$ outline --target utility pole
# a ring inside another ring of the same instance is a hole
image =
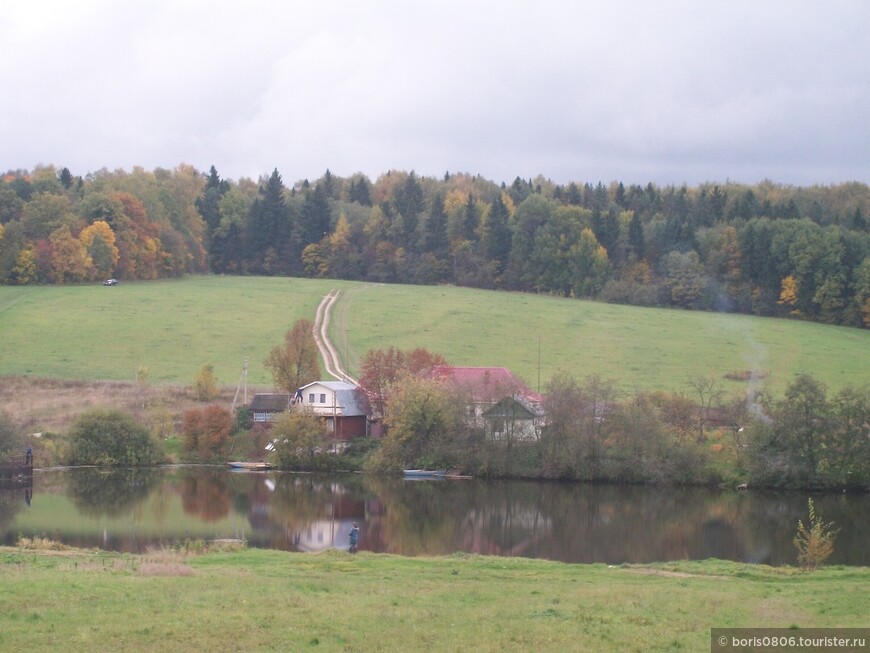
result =
[[[247,405],[247,379],[248,361],[248,357],[245,356],[243,365],[243,369],[234,398],[232,406],[233,413],[235,410],[239,392],[244,383],[244,405]]]

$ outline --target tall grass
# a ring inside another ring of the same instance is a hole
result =
[[[123,283],[118,286],[0,287],[0,375],[22,375],[94,380],[135,380],[139,368],[147,367],[149,384],[191,384],[202,365],[212,363],[219,385],[234,386],[239,382],[245,357],[249,359],[248,380],[252,385],[271,387],[271,377],[261,363],[299,317],[313,320],[317,304],[331,288],[344,289],[332,312],[331,339],[352,373],[358,373],[361,357],[372,347],[429,348],[457,365],[508,367],[535,389],[560,369],[580,377],[595,374],[614,380],[625,389],[688,390],[687,380],[698,376],[715,377],[729,390],[743,391],[757,380],[779,393],[797,373],[808,372],[834,389],[867,383],[870,366],[870,331],[793,321],[746,316],[631,307],[553,297],[449,287],[409,286],[279,278],[203,276],[169,281]]]

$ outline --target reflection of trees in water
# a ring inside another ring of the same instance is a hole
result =
[[[200,470],[195,474],[186,474],[181,481],[182,507],[185,514],[197,516],[204,521],[209,522],[219,521],[229,514],[230,506],[230,492],[226,482],[226,472],[221,469]]]
[[[84,469],[71,470],[68,480],[67,491],[73,503],[85,515],[96,517],[119,517],[129,512],[144,501],[156,485],[156,471],[149,468],[88,468]]]
[[[384,507],[381,516],[367,522],[367,530],[375,531],[382,550],[407,555],[434,555],[448,553],[458,550],[499,555],[522,555],[529,545],[550,529],[549,520],[536,505],[532,484],[447,481],[408,481],[396,479],[371,479],[366,482],[367,491],[377,497]]]
[[[0,489],[0,533],[5,533],[15,521],[17,514],[25,503],[23,496],[25,491]]]
[[[725,494],[705,489],[607,485],[558,485],[548,497],[543,497],[546,512],[553,517],[554,535],[540,555],[567,561],[619,563],[623,562],[642,563],[660,560],[696,559],[710,557],[738,558],[742,536],[738,521],[737,493]]]
[[[752,556],[749,561],[778,565],[787,564],[797,564],[797,552],[792,542],[799,520],[807,521],[807,493],[765,491],[751,491],[740,495],[745,504],[747,535],[751,544],[748,548]],[[853,496],[846,493],[829,492],[814,495],[813,500],[817,514],[826,522],[834,522],[834,528],[840,529],[834,544],[834,551],[827,564],[867,565],[867,543],[870,538],[870,522],[867,518],[867,505],[866,496]],[[784,533],[784,527],[788,527],[788,531]]]
[[[452,481],[405,481],[398,478],[379,483],[378,494],[385,508],[378,525],[385,551],[411,555],[436,555],[452,551],[457,534],[458,522],[457,517],[465,513],[460,497],[453,496],[459,503],[450,500]]]
[[[746,527],[739,525],[740,495],[689,489],[510,481],[461,483],[448,481],[422,482],[393,481],[377,483],[372,489],[386,506],[378,525],[385,550],[409,555],[446,553],[457,550],[488,554],[540,557],[569,561],[647,562],[651,561],[709,557],[740,558]]]
[[[362,549],[409,555],[440,555],[457,551],[546,558],[571,562],[642,562],[713,557],[776,564],[795,564],[796,558],[792,540],[798,519],[806,518],[806,495],[802,493],[724,490],[512,481],[408,481],[364,475],[334,475],[235,473],[225,469],[199,467],[158,470],[103,470],[81,469],[40,477],[39,493],[44,492],[44,477],[56,486],[58,478],[68,479],[69,495],[84,514],[122,516],[149,507],[178,493],[191,520],[214,521],[233,511],[246,517],[253,530],[246,534],[252,545],[283,549],[301,548],[307,533],[331,528],[336,540],[324,540],[323,546],[346,546],[349,522],[360,521]],[[814,502],[824,519],[841,528],[831,563],[867,564],[867,541],[870,536],[870,520],[866,519],[869,497],[839,494],[814,495]],[[4,502],[0,491],[0,527],[14,528],[15,508]],[[157,495],[156,477],[167,483]],[[152,515],[133,521],[140,526]]]

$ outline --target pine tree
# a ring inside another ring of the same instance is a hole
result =
[[[302,209],[302,215],[300,220],[301,244],[303,248],[309,244],[318,243],[331,233],[331,215],[326,193],[322,184],[316,184],[314,189],[306,193]]]
[[[485,256],[490,260],[498,264],[497,273],[501,273],[505,268],[510,254],[512,243],[512,233],[508,224],[509,218],[508,211],[499,193],[494,200],[491,205],[483,236],[483,245]]]
[[[248,229],[248,258],[253,267],[252,271],[269,274],[276,272],[275,265],[278,251],[289,238],[289,220],[284,198],[285,186],[276,168],[265,184],[260,186],[260,196],[251,207]]]

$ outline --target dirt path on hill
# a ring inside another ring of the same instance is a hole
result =
[[[328,337],[328,332],[331,310],[342,291],[336,289],[325,295],[317,308],[313,334],[321,355],[327,373],[337,379],[347,381],[356,385],[357,381],[348,375],[347,371],[343,368],[341,359]]]

